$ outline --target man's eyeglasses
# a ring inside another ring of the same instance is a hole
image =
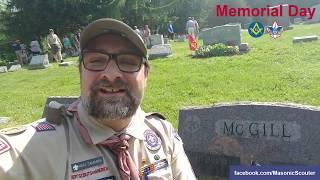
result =
[[[144,58],[140,55],[133,53],[130,52],[115,54],[108,53],[100,50],[83,50],[81,54],[82,54],[82,62],[84,66],[85,69],[92,71],[101,71],[105,70],[111,59],[115,60],[116,63],[120,71],[129,73],[136,72],[140,70],[142,64],[146,62],[146,59]]]

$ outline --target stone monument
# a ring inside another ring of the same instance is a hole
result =
[[[33,56],[30,63],[29,64],[29,69],[41,69],[48,68],[49,64],[48,56],[46,53],[45,55],[41,55]]]
[[[181,109],[179,113],[179,133],[184,143],[184,147],[194,170],[198,178],[227,177],[230,165],[248,165],[257,163],[261,165],[316,165],[320,164],[320,138],[319,134],[320,124],[320,108],[293,104],[263,103],[241,103],[219,104],[209,107],[194,107]]]
[[[228,25],[218,26],[202,31],[200,34],[200,36],[203,40],[203,44],[206,45],[211,45],[215,44],[222,43],[226,45],[239,46],[241,43],[241,36],[240,32],[241,28],[240,24],[226,24]]]

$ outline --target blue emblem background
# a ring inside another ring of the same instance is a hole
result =
[[[248,33],[253,37],[258,38],[262,36],[264,34],[265,30],[264,26],[261,22],[255,21],[256,22],[252,22],[248,28]],[[254,27],[257,22],[258,27],[262,29],[260,33],[256,34],[254,34],[251,30],[251,28],[255,28]]]

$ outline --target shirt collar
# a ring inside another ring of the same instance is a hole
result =
[[[81,102],[80,102],[77,107],[78,114],[79,116],[79,120],[86,129],[91,139],[93,144],[97,144],[111,137],[111,136],[120,134],[125,133],[130,135],[138,139],[143,140],[145,139],[143,134],[144,132],[147,128],[145,124],[144,125],[145,113],[139,106],[136,112],[133,116],[131,121],[127,127],[120,132],[116,132],[111,128],[104,126],[98,122],[88,114],[86,110],[85,111]]]
[[[136,139],[143,140],[145,139],[143,132],[147,129],[147,127],[144,122],[144,121],[146,114],[139,106],[138,108],[130,123],[129,124],[121,133],[125,133],[130,135],[136,138]]]

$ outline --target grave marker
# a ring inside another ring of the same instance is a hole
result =
[[[315,165],[320,163],[320,137],[318,132],[320,128],[320,108],[293,104],[259,103],[233,103],[229,104],[220,104],[210,107],[201,107],[185,108],[179,111],[179,133],[184,142],[184,147],[194,170],[198,177],[227,177],[229,165],[250,165],[253,161],[263,165]]]

